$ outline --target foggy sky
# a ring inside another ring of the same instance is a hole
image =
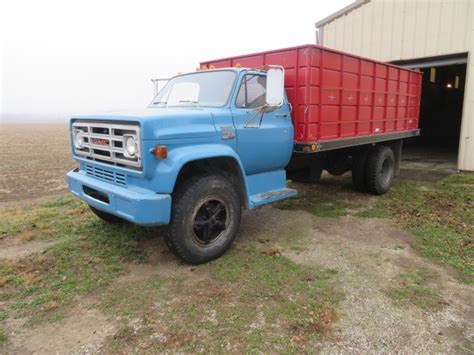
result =
[[[56,117],[78,113],[98,113],[110,110],[144,108],[150,102],[153,88],[150,81],[152,77],[169,77],[179,72],[194,71],[200,61],[210,59],[315,42],[315,22],[349,4],[352,0],[310,1],[209,1],[158,1],[51,0],[33,1],[11,0],[0,3],[0,64],[1,68],[0,113],[7,113]]]

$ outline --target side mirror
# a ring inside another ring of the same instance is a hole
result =
[[[283,105],[284,97],[284,67],[271,67],[267,72],[266,105],[273,107],[279,107]]]

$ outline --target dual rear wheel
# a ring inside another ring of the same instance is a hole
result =
[[[354,161],[352,171],[352,179],[354,187],[359,191],[364,192],[368,192],[375,195],[383,195],[388,191],[393,181],[395,173],[395,157],[392,149],[388,146],[378,145],[373,148],[369,151],[365,150],[360,152],[354,156]]]

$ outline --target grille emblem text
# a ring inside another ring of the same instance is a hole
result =
[[[96,138],[91,138],[91,143],[97,145],[101,145],[108,146],[109,144],[109,140]]]

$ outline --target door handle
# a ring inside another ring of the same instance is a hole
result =
[[[288,117],[289,113],[289,112],[285,113],[278,113],[277,112],[276,117]]]

